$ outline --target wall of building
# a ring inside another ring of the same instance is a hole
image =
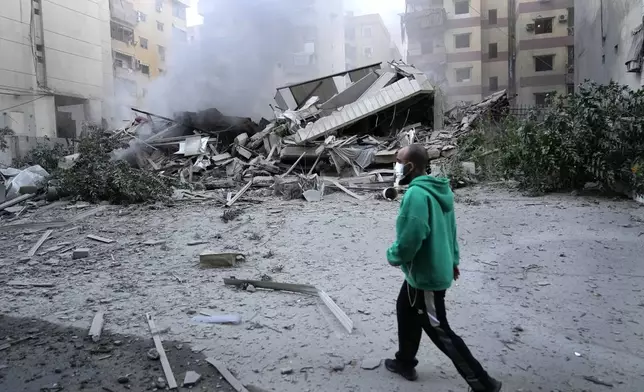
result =
[[[518,0],[516,4],[517,8],[516,31],[516,76],[517,103],[529,105],[537,104],[536,93],[553,92],[565,94],[568,88],[574,84],[574,79],[568,66],[569,61],[575,60],[568,58],[568,48],[574,46],[574,38],[570,27],[568,7],[574,7],[574,0],[551,0],[546,2],[531,0]],[[553,18],[552,33],[537,33],[537,28],[528,30],[527,26],[543,18]],[[541,60],[535,56],[542,56],[544,55],[554,55],[553,64],[553,69],[549,71],[536,71],[536,63]]]
[[[575,70],[575,80],[577,84],[587,80],[592,80],[598,83],[606,84],[612,80],[629,86],[634,89],[640,88],[643,84],[641,73],[628,72],[625,65],[633,39],[633,33],[642,24],[643,12],[643,5],[641,0],[576,0],[574,4],[575,10],[575,33],[574,42],[576,55]]]
[[[380,14],[367,14],[369,15],[349,16],[345,17],[345,46],[347,69],[368,65],[377,62],[386,62],[401,58],[396,48]],[[352,51],[354,55],[350,55]]]

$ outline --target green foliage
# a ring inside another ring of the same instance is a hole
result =
[[[614,190],[624,188],[640,193],[644,192],[644,105],[644,90],[631,91],[628,87],[613,83],[606,85],[585,83],[577,94],[553,99],[550,106],[531,113],[524,119],[510,119],[492,132],[481,131],[470,136],[463,143],[470,146],[469,153],[476,158],[477,151],[497,149],[494,158],[495,173],[503,177],[517,179],[524,188],[539,191],[552,191],[584,187],[585,182],[597,182],[606,189]]]
[[[14,135],[14,131],[7,127],[3,127],[5,128],[0,128],[0,152],[5,150],[10,146],[5,138],[5,136],[10,136]]]
[[[59,143],[54,144],[38,142],[24,157],[18,158],[13,160],[13,166],[20,168],[35,165],[40,165],[46,170],[51,173],[57,169],[59,160],[63,157],[72,153],[73,153],[73,148],[65,146]]]
[[[114,203],[135,203],[165,199],[171,194],[171,186],[167,181],[152,172],[132,168],[125,160],[113,160],[110,153],[119,147],[119,142],[113,139],[101,129],[90,129],[86,138],[81,139],[78,150],[80,156],[71,168],[60,171],[57,176],[62,192],[90,202],[96,202],[105,200]]]

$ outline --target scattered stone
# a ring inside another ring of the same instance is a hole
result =
[[[167,387],[167,383],[165,379],[162,377],[158,377],[156,381],[155,382],[155,387],[160,389],[164,389]]]
[[[282,375],[289,375],[293,373],[293,369],[291,368],[283,368],[279,370]]]
[[[516,326],[513,328],[513,332],[517,333],[524,332],[524,328],[520,326]]]
[[[374,370],[378,368],[381,365],[382,359],[368,358],[370,359],[364,359],[361,364],[361,368],[367,370]]]
[[[158,352],[155,348],[149,349],[146,355],[148,359],[153,360],[159,360],[160,356]]]
[[[59,374],[63,373],[62,372],[62,369],[58,368],[56,368],[55,370],[54,368],[54,373]]]
[[[113,340],[113,345],[116,346],[120,346],[124,343],[123,342],[119,340],[115,340],[114,342]]]
[[[129,383],[129,377],[125,376],[120,376],[122,377],[119,377],[117,381],[118,381],[119,384],[125,384]]]
[[[187,309],[186,312],[186,314],[191,315],[193,315],[197,313],[198,312],[192,309]]]
[[[342,361],[336,361],[331,364],[331,369],[336,372],[340,372],[344,370],[345,368],[345,363]]]
[[[246,287],[246,291],[251,292],[256,292],[256,287],[251,284],[250,284]]]
[[[184,378],[183,385],[185,387],[192,386],[199,382],[201,378],[201,375],[193,371],[187,371]]]
[[[80,259],[84,258],[89,257],[89,249],[87,248],[78,248],[73,251],[72,258],[73,260]]]

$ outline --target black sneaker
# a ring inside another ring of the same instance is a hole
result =
[[[502,387],[502,382],[494,379],[490,377],[490,384],[492,385],[491,388],[480,392],[500,392]],[[477,392],[470,388],[469,391],[472,392]]]
[[[385,359],[385,365],[386,369],[392,372],[400,375],[409,381],[413,381],[417,380],[418,376],[417,371],[413,368],[407,368],[402,365],[398,360],[394,359]]]

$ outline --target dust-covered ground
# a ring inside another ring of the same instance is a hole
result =
[[[449,361],[425,337],[419,353],[419,380],[412,384],[388,373],[382,366],[375,370],[361,369],[362,360],[390,357],[396,350],[395,300],[403,278],[401,272],[385,263],[385,250],[392,240],[398,204],[374,200],[359,202],[337,192],[316,203],[267,199],[261,204],[234,204],[244,212],[235,220],[225,223],[221,220],[223,210],[215,201],[169,206],[108,207],[99,213],[56,230],[31,259],[23,257],[44,232],[2,231],[0,313],[17,318],[34,318],[87,331],[97,310],[107,311],[105,327],[111,333],[150,338],[145,313],[153,314],[164,341],[190,344],[191,351],[223,361],[243,382],[274,391],[465,391],[467,387]],[[448,293],[450,323],[492,375],[504,381],[504,391],[641,391],[644,385],[644,207],[631,201],[564,195],[528,198],[508,190],[487,187],[458,190],[457,210],[462,259],[461,278]],[[258,279],[267,274],[276,282],[309,283],[325,290],[355,323],[353,334],[347,334],[319,299],[305,295],[262,290],[244,291],[223,284],[223,277]],[[247,260],[232,269],[200,269],[197,256],[204,250],[244,253]],[[202,324],[192,320],[198,312],[242,315],[241,325]],[[34,221],[69,219],[79,212],[60,206],[26,217]],[[21,366],[10,354],[13,346],[0,354],[0,374],[6,375]],[[70,246],[90,247],[90,257],[72,261]],[[167,354],[174,367],[187,360],[171,348]],[[85,238],[88,233],[117,240],[107,245]],[[51,283],[53,287],[17,287],[14,282]],[[145,378],[163,377],[162,370],[145,370]],[[219,380],[215,370],[198,372]],[[118,383],[109,387],[115,391],[127,390]],[[183,377],[183,368],[175,367],[176,378]],[[18,347],[30,347],[31,341],[24,341]],[[56,244],[72,243],[55,251]],[[107,380],[121,374],[105,374]]]

